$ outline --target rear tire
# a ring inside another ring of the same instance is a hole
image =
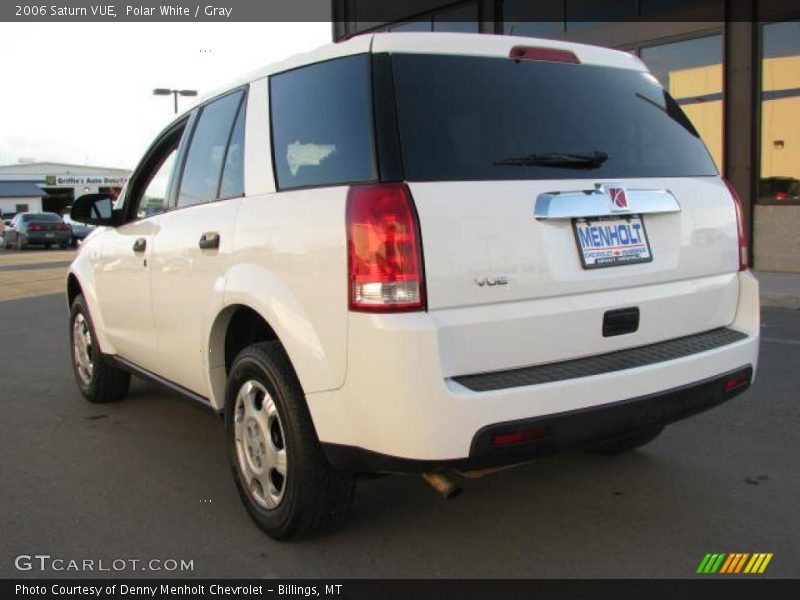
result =
[[[587,448],[589,452],[600,455],[614,455],[619,454],[633,450],[649,443],[659,436],[664,430],[665,426],[656,426],[630,434],[616,437],[593,445]]]
[[[131,374],[110,364],[100,351],[87,305],[83,296],[79,294],[73,302],[70,315],[70,341],[73,370],[78,388],[86,399],[94,403],[106,403],[121,400],[128,392]]]
[[[288,358],[279,342],[262,342],[244,349],[236,357],[231,368],[226,391],[225,426],[230,464],[238,492],[250,516],[261,529],[277,541],[308,537],[335,529],[343,523],[351,504],[354,491],[354,478],[352,474],[334,469],[325,458],[318,440],[300,383]]]
[[[23,242],[22,238],[19,234],[16,239],[16,249],[21,252],[22,251],[26,248],[27,244]]]

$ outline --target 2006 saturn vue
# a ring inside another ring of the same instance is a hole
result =
[[[70,269],[68,283],[74,372],[81,392],[94,403],[123,398],[132,373],[160,381],[224,414],[230,463],[241,498],[256,523],[277,540],[308,535],[341,523],[351,503],[356,477],[368,473],[421,473],[445,490],[453,472],[481,471],[576,447],[610,454],[643,445],[667,425],[728,400],[750,386],[757,363],[759,321],[758,286],[747,267],[747,244],[740,204],[734,190],[722,179],[697,132],[681,109],[638,58],[626,53],[588,46],[519,37],[416,33],[363,35],[266,68],[207,98],[165,128],[147,151],[117,202],[95,194],[77,200],[72,217],[103,226],[87,239]]]

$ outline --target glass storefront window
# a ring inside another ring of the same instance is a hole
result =
[[[434,14],[433,19],[433,31],[472,33],[477,33],[479,29],[478,24],[478,10],[477,3],[469,3],[444,12]]]
[[[761,157],[758,202],[762,204],[788,205],[800,203],[800,20],[767,24],[762,27],[762,42],[761,133]]]
[[[723,149],[723,71],[722,67],[723,43],[721,34],[689,40],[642,48],[641,57],[653,73],[681,106],[696,128],[707,146],[718,168],[721,172]]]
[[[534,3],[527,0],[504,0],[502,6],[503,34],[532,37],[545,37],[562,33],[564,29],[564,0],[543,0]]]
[[[468,2],[449,9],[427,14],[415,20],[399,22],[390,25],[387,30],[395,32],[428,32],[432,31],[443,32],[478,33],[479,29],[477,2]]]
[[[622,21],[636,18],[638,14],[638,0],[605,0],[601,2],[594,0],[567,0],[566,9],[566,27],[568,31],[584,27],[601,25],[605,22],[616,21]]]
[[[432,31],[432,23],[429,16],[427,19],[401,22],[390,26],[388,31],[399,32],[409,32]]]

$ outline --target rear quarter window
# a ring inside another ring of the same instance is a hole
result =
[[[369,55],[363,54],[328,61],[296,69],[272,76],[270,80],[270,108],[274,166],[278,189],[341,184],[374,180],[376,176],[372,127],[372,110]]]

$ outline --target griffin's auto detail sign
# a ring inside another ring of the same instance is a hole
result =
[[[63,185],[67,186],[78,185],[120,186],[124,185],[127,181],[128,177],[119,176],[115,177],[101,176],[64,175],[63,175],[57,176],[46,176],[45,185]]]

